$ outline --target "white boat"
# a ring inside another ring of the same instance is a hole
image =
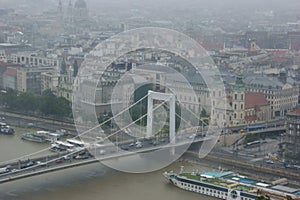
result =
[[[163,174],[167,180],[175,186],[182,189],[193,192],[205,195],[214,197],[219,199],[232,200],[255,200],[259,198],[266,199],[275,200],[279,200],[288,199],[295,200],[300,198],[300,188],[299,190],[291,188],[283,192],[283,186],[273,185],[270,183],[264,183],[257,180],[249,179],[245,176],[241,176],[230,171],[227,172],[214,172],[194,173],[196,172],[189,173],[185,173],[181,172],[177,174],[173,172],[166,172]]]

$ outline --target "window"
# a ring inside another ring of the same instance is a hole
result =
[[[234,104],[234,110],[237,110],[237,104]]]
[[[241,94],[241,100],[243,100],[244,96],[243,98],[243,94]]]
[[[243,110],[243,104],[241,104],[241,110]]]
[[[237,100],[237,94],[235,94],[235,100]]]

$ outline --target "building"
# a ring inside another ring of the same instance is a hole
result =
[[[77,22],[78,23],[87,22],[88,18],[88,10],[87,5],[85,1],[86,0],[77,0],[74,5],[73,11],[72,15],[73,13],[73,19],[76,25]]]
[[[42,72],[41,75],[41,90],[42,92],[46,90],[50,90],[55,94],[59,93],[58,92],[58,87],[60,80],[60,74],[56,72]]]
[[[5,73],[7,69],[11,68],[12,69],[16,69],[23,66],[19,65],[17,65],[12,63],[8,63],[2,62],[0,60],[0,88],[4,88],[3,81],[4,73]]]
[[[241,74],[237,75],[237,76],[235,85],[233,86],[232,97],[232,105],[233,115],[231,120],[233,125],[242,124],[240,123],[245,123],[245,86],[243,82],[243,79]]]
[[[25,65],[29,65],[35,67],[41,67],[43,66],[48,67],[52,67],[58,70],[59,68],[60,63],[58,58],[57,55],[46,56],[40,55],[36,53],[28,52],[17,52],[19,53],[12,54],[10,60],[15,64]]]
[[[265,97],[263,93],[246,93],[245,96],[245,121],[247,124],[250,123],[254,123],[258,121],[267,121],[271,119],[271,115],[270,117],[271,111],[270,105],[269,103]]]
[[[14,68],[7,68],[3,75],[3,87],[4,89],[8,89],[9,87],[9,89],[16,90],[17,86],[17,70]]]
[[[271,108],[271,118],[280,117],[284,116],[287,112],[291,111],[296,107],[298,102],[299,88],[295,81],[291,78],[287,76],[285,69],[281,69],[278,77],[272,77],[261,74],[254,74],[246,76],[244,80],[246,88],[246,92],[251,93],[263,93],[270,104]]]
[[[298,109],[294,109],[293,111],[286,114],[286,153],[288,153],[294,155],[299,154],[300,152],[300,108],[296,108]]]
[[[42,86],[41,73],[55,70],[51,67],[21,67],[17,69],[17,89],[19,92],[23,92],[30,91],[39,94],[42,92]]]

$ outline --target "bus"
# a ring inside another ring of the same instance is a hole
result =
[[[260,144],[260,141],[256,140],[258,141],[248,142],[245,146],[245,148],[251,147],[256,145]]]
[[[70,152],[74,151],[74,145],[67,142],[57,141],[55,141],[51,146],[50,150],[56,152]]]
[[[75,146],[76,147],[84,147],[85,145],[85,143],[81,141],[73,139],[67,139],[66,141],[71,144]]]

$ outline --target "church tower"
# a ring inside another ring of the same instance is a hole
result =
[[[242,74],[237,74],[235,85],[234,85],[232,93],[232,102],[233,114],[232,121],[233,119],[233,124],[235,125],[239,124],[244,123],[245,112],[245,86],[243,82],[243,78]]]
[[[83,22],[88,20],[88,12],[87,5],[85,1],[86,0],[77,0],[74,5],[73,16],[74,22],[77,23]]]
[[[57,11],[58,15],[58,20],[62,22],[63,18],[63,9],[61,0],[59,0]]]
[[[70,24],[71,23],[73,22],[73,6],[71,0],[70,0],[68,5],[67,12],[67,17],[66,22]]]

